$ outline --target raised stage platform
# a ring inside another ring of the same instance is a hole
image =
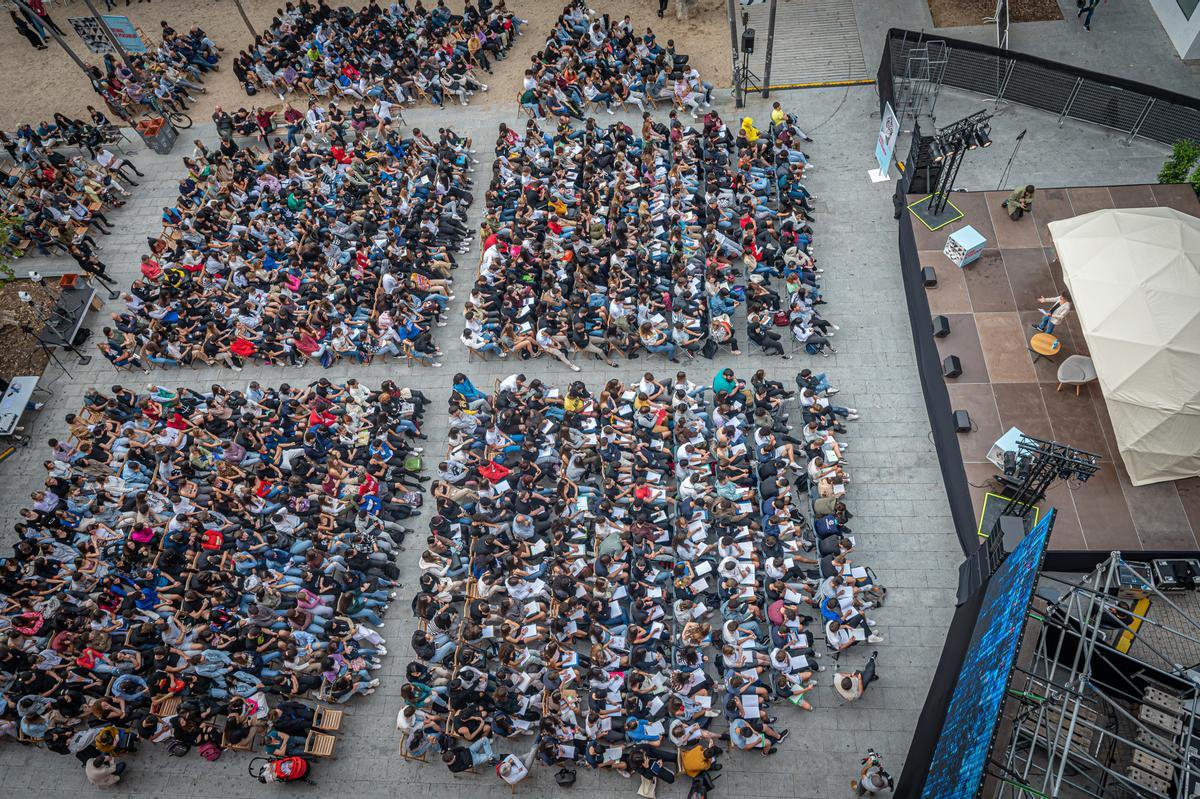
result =
[[[1062,345],[1055,356],[1035,360],[1027,345],[1040,318],[1038,296],[1054,296],[1064,287],[1047,223],[1105,208],[1168,206],[1200,218],[1200,201],[1187,185],[1135,185],[1130,186],[1053,189],[1038,188],[1032,214],[1014,223],[1000,205],[1008,192],[966,192],[953,194],[953,201],[965,217],[934,232],[910,216],[920,265],[937,271],[938,286],[924,290],[930,313],[949,317],[950,335],[934,339],[940,359],[956,354],[962,363],[962,375],[944,380],[952,409],[968,411],[976,429],[956,436],[977,520],[997,469],[984,458],[993,444],[1012,426],[1038,438],[1057,440],[1104,456],[1101,473],[1073,489],[1059,483],[1047,495],[1047,504],[1060,510],[1049,547],[1059,550],[1200,550],[1200,478],[1136,487],[1131,485],[1116,447],[1111,422],[1097,382],[1083,386],[1078,397],[1070,385],[1057,392],[1057,368],[1070,354],[1089,354],[1074,312],[1055,332]],[[980,259],[960,269],[942,252],[949,234],[970,225],[988,240]],[[952,447],[939,447],[940,456],[953,458]]]

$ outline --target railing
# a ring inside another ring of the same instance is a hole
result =
[[[945,42],[948,58],[943,77],[943,84],[1040,109],[1057,115],[1060,127],[1067,117],[1126,133],[1126,144],[1139,137],[1169,145],[1185,137],[1200,140],[1200,99],[1168,91],[1151,86],[988,45],[900,29],[890,29],[887,35],[879,70],[880,105],[890,100],[895,108],[894,79],[903,76],[908,52],[932,40]]]

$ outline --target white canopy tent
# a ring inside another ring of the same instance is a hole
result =
[[[1200,475],[1200,220],[1168,207],[1136,209],[1107,209],[1048,224],[1109,412],[1121,455],[1134,486]]]

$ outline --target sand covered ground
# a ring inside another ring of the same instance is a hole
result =
[[[0,129],[11,130],[23,122],[36,123],[58,111],[73,116],[84,117],[86,106],[98,100],[82,72],[52,40],[48,50],[35,51],[6,18],[0,22]],[[673,37],[679,50],[689,54],[705,79],[721,87],[730,85],[729,37],[724,0],[691,0],[687,22],[677,21],[673,0],[664,19],[656,18],[657,0],[590,0],[596,12],[622,16],[629,13],[636,28],[652,27],[661,43]],[[232,0],[153,0],[126,5],[118,0],[112,12],[105,12],[103,0],[94,0],[101,13],[125,14],[155,41],[163,19],[179,31],[199,24],[230,58],[251,42],[251,37]],[[473,97],[473,102],[493,109],[509,103],[514,109],[524,67],[541,45],[563,6],[553,0],[509,0],[508,7],[530,23],[507,59],[494,66],[495,76],[485,76],[490,91]],[[207,78],[207,92],[189,112],[198,121],[208,121],[215,104],[231,109],[269,98],[247,98],[227,66]],[[84,61],[101,64],[101,56],[91,55],[66,20],[89,14],[82,0],[45,1],[51,16],[66,33],[65,40]],[[256,30],[268,23],[283,0],[243,0],[243,5]],[[471,112],[468,108],[447,105],[447,116]],[[462,0],[446,0],[454,10],[462,9]],[[359,8],[365,0],[346,0],[345,4]]]

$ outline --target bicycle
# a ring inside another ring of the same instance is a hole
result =
[[[169,106],[164,106],[161,110],[162,115],[177,128],[183,130],[189,129],[193,124],[193,120],[188,114],[180,110],[177,110]]]

